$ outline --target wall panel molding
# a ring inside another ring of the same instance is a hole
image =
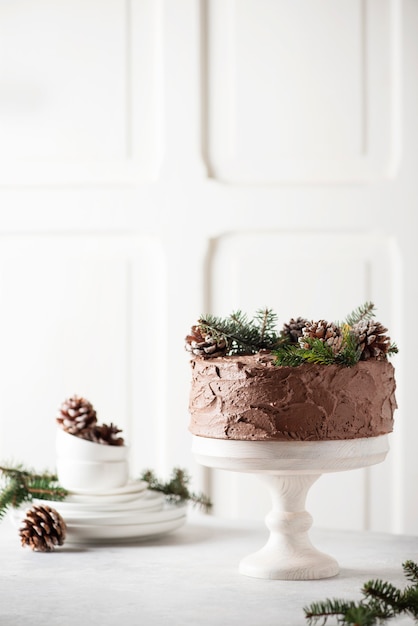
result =
[[[395,90],[399,89],[398,51],[400,44],[399,20],[400,0],[344,0],[331,4],[321,0],[307,0],[296,5],[290,0],[239,0],[207,0],[208,20],[208,100],[207,131],[208,155],[212,177],[225,182],[260,183],[367,182],[393,176],[398,156],[398,114]]]
[[[158,64],[162,61],[158,55],[161,33],[160,2],[149,0],[110,0],[105,3],[95,0],[65,0],[59,3],[48,0],[24,1],[16,3],[4,3],[0,8],[0,185],[57,185],[103,183],[139,183],[155,179],[161,157],[161,145],[158,138],[158,102],[161,98]]]

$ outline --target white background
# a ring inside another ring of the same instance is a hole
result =
[[[101,421],[118,423],[130,443],[133,474],[149,466],[166,476],[175,465],[190,469],[195,489],[204,488],[213,497],[217,515],[262,518],[270,506],[255,477],[205,471],[192,460],[188,418],[189,365],[182,340],[202,312],[225,315],[240,307],[251,315],[262,306],[274,307],[282,324],[292,316],[340,319],[366,300],[372,300],[401,352],[396,358],[399,408],[388,461],[372,469],[325,476],[312,488],[308,505],[318,526],[418,533],[415,379],[416,366],[418,145],[418,3],[414,0],[46,0],[0,0],[0,458],[24,462],[38,469],[55,466],[55,412],[62,401],[75,392],[92,400]]]

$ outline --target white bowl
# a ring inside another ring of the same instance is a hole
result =
[[[77,459],[72,459],[64,456],[58,456],[56,462],[56,467],[59,483],[67,490],[72,491],[83,490],[84,492],[99,493],[111,489],[122,487],[127,484],[129,477],[129,466],[127,460],[117,461],[85,461]]]
[[[95,443],[70,434],[58,426],[56,438],[56,452],[58,457],[62,458],[66,458],[83,461],[123,461],[127,459],[129,451],[128,446],[124,445],[121,446]]]

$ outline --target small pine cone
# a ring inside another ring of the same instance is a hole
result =
[[[93,442],[103,444],[116,446],[120,446],[124,445],[124,441],[123,437],[117,437],[118,433],[123,432],[112,423],[109,425],[105,424],[97,425],[93,425],[87,432],[86,430],[85,438]]]
[[[297,317],[296,319],[292,318],[290,320],[287,324],[284,324],[281,334],[282,338],[285,339],[291,343],[298,343],[299,339],[303,334],[303,330],[309,321],[301,317]]]
[[[42,552],[48,552],[54,550],[57,545],[63,545],[66,535],[66,525],[60,514],[54,509],[46,505],[36,505],[27,511],[26,516],[21,525],[19,531],[22,546],[29,546],[32,550]]]
[[[191,334],[187,336],[185,340],[186,342],[185,346],[188,351],[197,356],[201,356],[205,358],[209,358],[223,356],[227,353],[227,344],[225,339],[216,339],[209,334],[202,335],[202,331],[200,325],[194,325],[191,330]]]
[[[63,402],[56,417],[57,422],[60,424],[65,431],[73,435],[84,436],[84,432],[97,422],[96,412],[91,403],[87,400],[85,398],[74,395]]]
[[[384,360],[391,344],[390,338],[385,335],[388,329],[378,322],[371,320],[364,320],[354,325],[352,329],[358,338],[359,347],[361,350],[360,360],[368,360],[373,358],[379,360]]]
[[[304,338],[309,338],[318,339],[332,348],[334,355],[338,354],[341,349],[343,340],[340,328],[333,323],[328,322],[324,320],[321,320],[317,322],[308,322],[303,330],[303,334],[299,341],[300,345],[305,348],[309,348],[309,344],[304,341]]]

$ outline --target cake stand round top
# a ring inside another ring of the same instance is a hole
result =
[[[261,441],[225,440],[193,436],[192,451],[197,461],[206,466],[215,468],[246,472],[299,473],[322,473],[342,471],[370,466],[382,462],[385,458],[389,449],[388,434],[375,437],[340,440],[308,441]]]

